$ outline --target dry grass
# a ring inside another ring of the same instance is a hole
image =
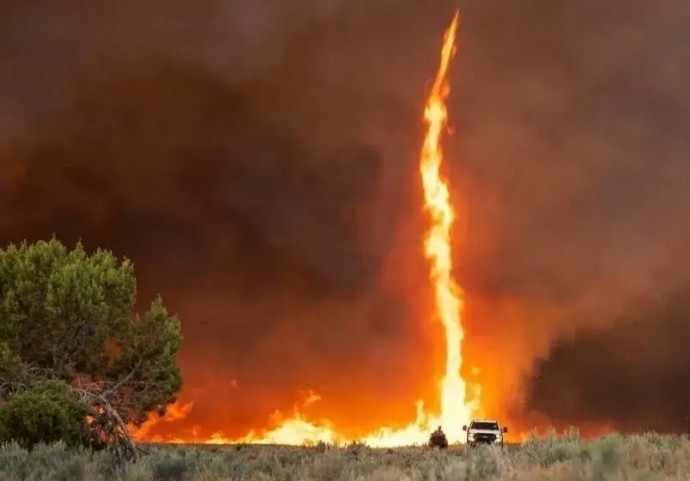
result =
[[[611,435],[591,441],[581,440],[574,431],[564,436],[552,435],[531,439],[519,447],[467,449],[463,446],[453,446],[443,451],[425,448],[371,449],[364,446],[337,447],[321,446],[297,448],[275,446],[171,447],[151,446],[151,453],[136,464],[128,465],[123,472],[117,473],[107,452],[95,454],[67,449],[63,445],[43,446],[30,453],[11,445],[0,448],[0,481],[103,481],[107,480],[140,481],[240,480],[255,481],[468,481],[475,480],[528,481],[539,480],[562,481],[570,480],[653,481],[690,480],[690,441],[683,437],[651,434],[632,436]]]

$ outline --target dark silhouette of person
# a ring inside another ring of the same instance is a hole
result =
[[[431,434],[429,442],[430,446],[434,447],[438,447],[442,449],[446,448],[448,446],[448,442],[445,434],[442,430],[442,426],[438,426],[438,428]]]

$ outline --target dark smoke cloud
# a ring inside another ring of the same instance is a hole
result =
[[[5,96],[4,123],[8,127],[24,120],[23,116],[40,114],[48,107],[65,104],[66,92],[74,81],[81,78],[107,78],[126,65],[135,71],[156,62],[171,61],[221,76],[225,82],[239,82],[251,79],[256,73],[277,65],[291,36],[300,29],[336,13],[340,0],[297,0],[293,2],[236,0],[229,2],[210,0],[188,2],[183,0],[109,1],[95,3],[84,0],[70,0],[55,2],[41,0],[28,4],[19,0],[3,0],[3,16],[0,20],[0,41],[6,61],[0,69],[0,86],[11,95]]]
[[[435,389],[431,375],[443,354],[432,350],[427,275],[419,244],[423,225],[416,168],[424,89],[436,66],[440,37],[457,3],[345,0],[243,1],[27,2],[4,0],[0,28],[0,242],[42,238],[55,232],[64,240],[108,247],[136,261],[142,303],[159,290],[183,319],[185,338],[181,359],[187,383],[182,398],[197,402],[189,418],[169,427],[175,429],[198,424],[206,434],[221,428],[238,435],[263,424],[274,408],[288,409],[312,388],[324,398],[310,409],[354,430],[410,418],[414,399]],[[467,1],[461,3],[463,18],[450,107],[455,132],[447,144],[454,195],[459,206],[457,270],[468,295],[468,368],[479,366],[487,405],[494,415],[527,420],[535,409],[555,421],[601,419],[641,428],[675,426],[675,411],[611,410],[611,404],[592,394],[607,376],[607,370],[594,370],[591,377],[570,376],[568,387],[577,401],[564,407],[545,394],[563,385],[562,375],[582,363],[581,351],[595,345],[612,357],[623,320],[639,309],[638,299],[682,287],[688,269],[690,152],[690,63],[684,54],[690,10],[684,0],[657,2]],[[633,365],[669,378],[685,373],[672,358],[640,348]],[[636,316],[645,327],[626,330],[625,345],[643,346],[655,315]],[[622,391],[644,398],[646,390],[633,381],[639,370],[619,366]],[[689,339],[679,322],[653,324],[664,339]],[[584,340],[550,345],[577,332],[587,332]],[[522,384],[540,358],[538,381]],[[680,391],[673,403],[690,402]]]
[[[688,300],[688,282],[672,290],[637,302],[638,308],[616,322],[615,326],[578,331],[572,338],[560,340],[550,348],[548,359],[536,363],[534,374],[530,381],[526,406],[529,410],[568,421],[574,424],[599,422],[623,431],[634,431],[641,428],[663,432],[685,432],[690,411],[690,369],[687,362],[687,348],[690,337],[690,304]]]

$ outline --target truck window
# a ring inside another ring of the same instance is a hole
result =
[[[500,429],[497,423],[493,422],[472,422],[471,426],[470,427],[471,429],[484,430],[491,430],[495,431]]]

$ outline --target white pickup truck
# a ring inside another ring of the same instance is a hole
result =
[[[475,446],[479,444],[496,445],[503,447],[503,434],[508,432],[507,427],[501,428],[496,420],[480,419],[482,420],[472,420],[469,426],[464,425],[462,430],[467,432],[467,444],[471,446]]]

